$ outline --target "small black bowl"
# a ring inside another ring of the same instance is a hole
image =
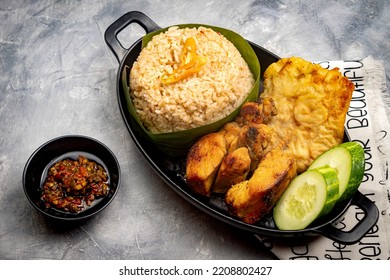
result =
[[[115,156],[107,146],[96,140],[88,137],[76,135],[71,135],[67,136],[62,136],[51,140],[45,143],[41,146],[31,155],[26,164],[23,173],[23,185],[24,191],[29,201],[38,211],[51,218],[64,221],[77,221],[86,219],[98,213],[107,207],[114,198],[120,185],[120,166]],[[94,201],[92,205],[77,213],[66,212],[52,208],[46,208],[41,199],[42,191],[42,187],[46,178],[49,167],[55,163],[66,158],[70,158],[76,160],[79,155],[84,155],[87,159],[92,160],[103,166],[108,175],[109,191],[107,195]]]

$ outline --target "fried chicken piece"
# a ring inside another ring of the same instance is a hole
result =
[[[193,191],[201,195],[210,196],[211,192],[211,188],[223,159],[227,152],[227,145],[224,133],[211,133],[201,137],[190,149],[186,161],[186,177],[187,183]]]
[[[250,170],[254,170],[262,157],[265,149],[268,145],[268,140],[271,139],[271,131],[268,126],[261,124],[253,124],[249,126],[240,127],[236,122],[232,122],[225,125],[220,131],[206,135],[198,140],[191,148],[187,156],[186,167],[186,179],[189,186],[197,193],[202,195],[209,196],[213,190],[220,193],[225,192],[225,188],[238,182],[238,177],[244,180]],[[213,189],[212,186],[217,175],[217,186]],[[228,182],[229,177],[232,181]],[[220,166],[222,168],[219,173]],[[224,164],[221,163],[224,159]]]
[[[233,185],[245,180],[250,170],[251,164],[251,159],[249,153],[248,148],[244,147],[241,147],[226,155],[222,162],[217,175],[213,186],[212,191],[216,193],[225,193]]]
[[[239,179],[245,180],[248,172],[254,170],[265,153],[265,151],[271,149],[270,140],[277,138],[268,126],[260,123],[266,116],[270,116],[273,109],[272,102],[267,101],[260,104],[256,103],[246,106],[246,111],[241,114],[242,119],[239,123],[235,121],[227,123],[220,131],[213,133],[209,136],[202,137],[193,146],[187,156],[186,178],[189,186],[197,193],[202,195],[209,196],[213,192],[224,193],[232,185],[237,183]],[[252,112],[256,111],[258,118],[251,117]],[[212,187],[217,176],[216,187]],[[268,112],[263,114],[265,107]],[[249,171],[247,169],[249,163]]]
[[[277,114],[277,111],[273,99],[267,97],[265,98],[260,98],[255,102],[248,102],[243,105],[238,116],[235,121],[241,125],[254,124],[252,123],[259,124],[267,124],[271,119],[271,118]]]
[[[239,139],[239,135],[242,128],[237,122],[233,121],[226,124],[224,126],[219,132],[224,133],[224,136],[226,140],[227,147],[228,153],[232,152],[239,147],[239,142],[238,144]]]
[[[288,152],[278,149],[274,149],[265,155],[264,159],[262,160],[252,176],[249,180],[243,181],[231,187],[228,191],[225,198],[229,210],[232,215],[238,217],[243,221],[250,224],[254,224],[270,212],[291,181],[296,175],[296,162],[293,156]]]
[[[278,145],[280,141],[277,140],[277,136],[270,127],[264,124],[250,123],[252,124],[245,125],[234,130],[236,134],[232,140],[228,138],[231,142],[228,149],[228,153],[230,153],[237,149],[244,147],[247,148],[251,159],[251,166],[250,170],[254,170],[263,156],[267,152]]]
[[[267,68],[264,75],[264,92],[260,95],[264,98],[273,98],[278,113],[270,120],[268,124],[288,146],[288,150],[293,154],[297,161],[299,173],[305,171],[312,161],[322,153],[330,148],[339,144],[343,141],[345,120],[354,87],[353,83],[341,74],[337,68],[330,70],[325,69],[320,66],[296,57],[281,59]]]
[[[252,124],[243,127],[240,133],[241,142],[240,140],[241,146],[245,146],[248,148],[251,159],[252,160],[251,165],[251,170],[254,170],[264,155],[267,148],[270,144],[271,137],[272,131],[267,125],[261,124]]]

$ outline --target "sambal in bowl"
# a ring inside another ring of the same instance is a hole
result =
[[[84,136],[72,135],[55,138],[43,144],[29,158],[23,171],[23,188],[28,199],[35,208],[46,216],[59,220],[73,221],[86,219],[98,213],[107,207],[116,195],[120,182],[120,169],[118,161],[112,151],[104,144],[94,139]]]

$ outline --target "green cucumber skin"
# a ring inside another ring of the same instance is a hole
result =
[[[308,171],[301,174],[293,180],[288,188],[279,200],[273,210],[273,217],[276,225],[279,229],[286,230],[300,230],[305,228],[314,221],[330,212],[333,208],[337,201],[339,193],[339,183],[336,171],[332,167],[325,166]],[[320,210],[310,214],[310,216],[302,221],[296,221],[292,222],[293,218],[286,212],[284,212],[284,203],[289,203],[290,201],[289,197],[294,196],[293,191],[299,191],[299,185],[295,185],[302,180],[303,183],[309,182],[311,176],[316,176],[320,175],[322,181],[321,186],[315,185],[318,187],[323,187],[327,188],[322,192],[325,194],[325,198]],[[291,185],[294,188],[290,188]]]
[[[359,143],[355,142],[346,142],[338,145],[345,148],[351,153],[352,159],[352,165],[351,163],[352,169],[350,175],[350,179],[346,189],[337,202],[342,202],[351,198],[358,189],[363,179],[365,168],[365,162],[364,149]]]
[[[339,196],[340,198],[347,187],[351,176],[352,164],[352,156],[350,152],[344,147],[337,146],[328,150],[315,159],[312,163],[308,168],[308,170],[321,167],[327,166],[333,168],[337,171],[339,182]]]
[[[357,190],[360,185],[364,175],[364,167],[365,163],[364,156],[364,151],[361,145],[356,142],[346,142],[341,144],[330,149],[322,154],[316,159],[313,162],[309,167],[308,170],[322,166],[330,166],[336,168],[330,162],[337,156],[341,154],[341,152],[346,153],[350,156],[343,166],[343,167],[348,166],[350,169],[347,180],[344,182],[347,184],[340,184],[340,192],[342,192],[339,196],[338,202],[342,202],[346,200],[350,199]],[[336,159],[340,161],[340,158]]]
[[[314,169],[321,173],[325,179],[326,185],[327,191],[326,189],[327,196],[325,204],[322,210],[316,219],[317,219],[329,213],[333,208],[337,202],[339,197],[339,181],[337,176],[337,172],[332,168],[327,166],[323,167],[322,167]]]

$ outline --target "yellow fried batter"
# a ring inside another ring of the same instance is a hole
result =
[[[289,150],[294,156],[297,162],[297,169],[298,173],[305,171],[312,161],[323,152],[343,141],[345,119],[354,88],[354,84],[340,74],[338,69],[327,70],[318,65],[297,57],[281,59],[268,67],[264,75],[264,91],[261,97],[270,97],[274,100],[278,114],[271,119],[268,125],[273,127],[278,136],[286,142]]]

